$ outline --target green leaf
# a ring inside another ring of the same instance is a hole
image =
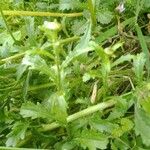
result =
[[[20,110],[20,114],[24,117],[22,118],[26,118],[31,117],[31,119],[42,118],[47,118],[49,120],[51,119],[50,108],[49,109],[43,105],[39,103],[37,103],[37,105],[31,102],[26,102],[28,103],[23,103]]]
[[[126,112],[129,106],[128,107],[129,103],[128,105],[127,100],[120,97],[116,97],[116,98],[114,96],[114,100],[115,99],[117,100],[117,104],[115,106],[113,110],[110,114],[108,118],[108,120],[112,120],[122,117]]]
[[[137,101],[140,106],[143,110],[144,111],[149,115],[150,115],[150,94],[149,96],[150,91],[150,87],[149,82],[147,83],[143,83],[143,84],[140,88],[136,88],[136,94],[135,94],[137,98]],[[142,83],[141,81],[140,83]]]
[[[3,57],[7,57],[12,53],[17,52],[19,51],[17,45],[16,47],[12,44],[14,44],[14,41],[10,35],[11,34],[9,34],[6,32],[2,32],[0,35],[0,56]],[[17,31],[13,33],[14,36],[16,40],[20,40],[21,36],[21,32],[19,31]]]
[[[58,150],[71,150],[75,149],[76,146],[74,142],[72,141],[66,141],[68,142],[63,143],[65,142],[59,142],[55,144],[55,149]]]
[[[148,71],[148,75],[150,72],[150,61],[149,52],[146,41],[145,42],[144,36],[141,30],[141,29],[137,23],[135,26],[137,31],[138,37],[142,50],[145,55],[146,61],[146,67]]]
[[[141,54],[136,54],[138,55],[134,56],[133,62],[133,66],[134,68],[133,69],[137,79],[137,81],[140,85],[140,82],[142,82],[144,73],[144,68],[146,60],[145,55],[144,53],[139,53]]]
[[[91,35],[92,25],[91,21],[88,21],[86,24],[86,29],[84,34],[81,38],[78,44],[77,45],[74,49],[75,50],[86,48],[89,44],[90,38],[91,40]]]
[[[135,57],[133,55],[129,54],[125,55],[124,55],[119,58],[112,63],[111,66],[113,67],[123,63],[126,61],[130,61],[129,62]]]
[[[133,123],[130,119],[126,118],[122,118],[120,121],[120,126],[116,128],[113,130],[112,131],[112,135],[115,137],[120,137],[125,133],[130,131],[133,127]]]
[[[72,24],[72,28],[71,28],[73,33],[75,34],[73,35],[78,35],[78,36],[83,34],[85,32],[86,28],[86,23],[88,23],[84,20],[75,20],[73,26]]]
[[[105,11],[99,11],[96,16],[97,17],[97,21],[101,23],[102,24],[109,24],[113,18],[113,14],[109,11],[103,10]]]
[[[16,76],[17,74],[17,78],[18,82],[19,80],[22,76],[25,71],[27,70],[28,66],[29,65],[26,65],[20,64],[17,69]]]
[[[47,65],[44,59],[37,55],[25,55],[25,56],[22,61],[23,68],[24,68],[22,72],[19,72],[18,70],[18,78],[21,76],[27,67],[24,66],[28,66],[29,68],[30,69],[37,70],[41,73],[46,75],[50,77],[50,79],[54,81],[55,79],[56,81],[55,71]]]
[[[146,98],[141,101],[141,105],[145,112],[149,114],[150,114],[150,97],[148,97]]]
[[[85,73],[82,78],[83,82],[86,82],[90,80],[91,78],[90,74],[86,73]]]
[[[29,125],[29,124],[25,122],[19,122],[21,121],[17,122],[13,125],[12,130],[7,136],[6,146],[16,146],[16,145],[19,141],[24,139],[25,138],[25,134],[27,129]]]
[[[51,113],[54,119],[60,122],[61,123],[66,124],[67,122],[67,115],[68,117],[67,112],[67,105],[64,95],[58,94],[60,93],[54,93],[56,94],[52,94],[49,99],[48,101],[50,105]]]
[[[144,0],[143,4],[144,2],[144,7],[149,8],[150,8],[150,5],[149,0]]]
[[[62,68],[64,68],[68,66],[71,61],[72,61],[79,56],[83,54],[94,50],[94,48],[89,46],[89,47],[81,49],[78,49],[70,52],[66,58],[62,63]]]
[[[135,107],[135,131],[137,136],[140,135],[142,139],[144,145],[145,144],[146,146],[150,146],[150,114],[146,113],[143,109],[138,106],[138,104],[136,104]]]
[[[91,120],[91,121],[90,125],[93,126],[91,127],[103,133],[104,132],[111,133],[114,129],[118,127],[118,124],[117,124],[113,122],[113,123],[107,120],[105,120],[98,118],[99,119],[94,120],[96,119]]]
[[[36,32],[34,28],[35,24],[34,26],[34,17],[26,17],[25,20],[25,24],[27,36],[29,37],[28,41],[32,46],[36,45],[36,38],[35,40],[36,36]]]
[[[118,26],[115,26],[109,29],[104,32],[101,33],[100,36],[99,35],[96,39],[97,44],[98,43],[105,42],[103,41],[107,40],[112,37],[116,34],[117,34],[118,30]],[[121,23],[123,26],[124,28],[127,24],[128,25],[134,22],[135,18],[133,17],[131,18],[130,18]]]
[[[103,134],[99,132],[97,132],[93,130],[83,130],[80,135],[80,137],[75,138],[75,141],[77,141],[77,143],[81,145],[81,147],[85,149],[88,148],[90,150],[97,150],[97,148],[102,149],[106,149],[107,147],[108,141],[108,137]]]
[[[24,100],[26,100],[29,87],[29,83],[30,77],[32,73],[30,69],[27,75],[26,79],[24,83],[23,90],[23,96]]]
[[[82,6],[82,3],[78,0],[60,0],[59,3],[59,10],[63,10],[61,11],[66,10],[73,10],[74,9]]]

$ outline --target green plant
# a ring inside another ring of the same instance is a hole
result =
[[[149,79],[149,51],[150,43],[149,32],[145,26],[149,23],[147,16],[150,9],[149,0],[127,0],[125,1],[113,0],[108,1],[102,0],[41,0],[37,1],[33,0],[9,1],[3,0],[0,4],[1,8],[0,27],[0,126],[0,149],[17,149],[17,147],[39,149],[65,149],[69,150],[86,149],[92,150],[101,149],[110,149],[114,150],[121,149],[150,149],[149,130],[149,116],[150,118],[149,105],[150,86]]]

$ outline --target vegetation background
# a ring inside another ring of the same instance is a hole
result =
[[[87,149],[92,150],[101,149],[124,150],[146,150],[150,149],[150,58],[149,50],[150,48],[150,0],[50,0],[1,0],[0,3],[0,100],[0,149],[13,149],[22,148],[68,150],[80,150]]]

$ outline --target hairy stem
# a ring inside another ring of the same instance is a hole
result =
[[[46,12],[40,12],[26,11],[15,11],[7,10],[3,10],[3,14],[5,15],[12,16],[44,16],[59,17],[78,17],[83,15],[83,13],[82,12],[78,13],[60,13]]]
[[[103,111],[105,109],[112,107],[116,104],[116,101],[114,100],[110,100],[102,103],[96,104],[98,105],[91,106],[83,110],[71,115],[67,117],[67,123],[70,123],[78,119],[85,117],[94,113],[98,111]],[[55,122],[53,122],[53,123],[41,126],[43,127],[37,130],[40,132],[45,132],[53,130],[61,126],[59,123]],[[21,142],[17,144],[17,147],[21,147],[22,146],[26,143],[30,141],[32,137],[32,134],[30,133],[28,133],[28,135],[25,140],[21,141],[19,141]]]
[[[26,52],[22,52],[24,53],[20,53],[6,58],[0,60],[0,64],[6,63],[8,61],[14,60],[15,58],[15,60],[25,55]]]
[[[111,107],[115,105],[116,101],[112,100],[105,102],[89,107],[88,108],[78,112],[74,114],[67,117],[67,123],[73,122],[74,121],[78,119],[89,115],[94,113],[98,111],[101,111],[107,108]],[[60,124],[56,122],[53,122],[53,123],[45,125],[43,125],[43,129],[42,127],[39,131],[43,132],[48,131],[54,130],[55,129],[61,126],[60,125]]]
[[[29,148],[22,148],[10,147],[2,147],[1,145],[0,150],[29,150]],[[36,149],[31,149],[30,147],[30,150],[38,150]],[[45,149],[37,149],[40,150],[47,150]]]

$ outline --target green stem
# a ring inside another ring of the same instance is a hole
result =
[[[67,123],[70,123],[78,119],[85,117],[94,113],[98,111],[103,111],[105,109],[112,107],[116,104],[116,101],[114,100],[110,100],[102,103],[96,104],[98,105],[91,106],[85,109],[74,114],[67,117]],[[40,132],[45,132],[53,130],[61,126],[59,123],[55,122],[53,122],[53,123],[41,126],[43,127],[37,130]],[[32,134],[30,133],[28,133],[28,135],[25,140],[24,140],[17,144],[18,148],[19,147],[23,146],[26,142],[30,141],[31,137],[32,139]]]
[[[31,148],[2,147],[1,145],[0,150],[37,150],[37,149],[31,149]],[[38,150],[46,150],[46,149],[38,149]],[[48,150],[48,149],[47,149]]]
[[[5,23],[6,27],[7,30],[14,41],[16,44],[17,42],[17,41],[13,35],[7,23],[6,19],[2,10],[0,6],[0,9],[1,15]]]
[[[60,63],[59,52],[58,51],[60,50],[57,48],[55,49],[54,49],[56,52],[56,58],[55,62],[56,60],[57,72],[57,78],[58,76],[57,81],[58,81],[57,86],[59,93],[62,89],[61,78],[61,72]],[[58,49],[58,50],[57,50],[57,49]]]
[[[24,56],[27,52],[31,52],[30,51],[26,51],[26,52],[21,53],[5,58],[0,60],[0,64],[6,63],[8,61],[15,60],[19,58]],[[32,54],[37,54],[49,57],[50,59],[54,59],[54,56],[47,52],[43,50],[36,50],[32,51]]]
[[[61,40],[57,42],[57,41],[55,38],[54,41],[53,48],[55,52],[55,60],[57,68],[58,74],[57,73],[58,80],[56,81],[58,81],[57,85],[58,91],[62,91],[62,87],[61,74],[60,58],[59,53],[60,50],[59,49],[61,45],[74,41],[78,40],[79,39],[81,38],[79,37],[76,36],[69,38],[62,40]]]
[[[92,22],[95,27],[96,24],[96,18],[95,11],[95,7],[92,0],[88,0],[87,3],[88,1],[88,6],[91,16]]]
[[[53,55],[45,50],[37,49],[39,50],[36,50],[31,53],[36,54],[37,54],[45,56],[49,58],[50,59],[54,60],[55,59]]]
[[[31,86],[28,90],[29,91],[33,91],[42,89],[47,88],[53,86],[53,84],[47,83],[45,84],[43,84],[35,86]]]
[[[16,59],[17,59],[25,55],[26,52],[22,52],[24,53],[20,53],[6,58],[0,60],[0,64],[7,63],[5,62],[10,61]]]
[[[142,0],[137,0],[136,7],[136,13],[135,14],[136,22],[137,24],[139,14],[141,10],[143,7],[144,1]]]
[[[82,12],[78,13],[60,13],[46,12],[40,12],[26,11],[16,11],[4,10],[3,13],[4,15],[13,16],[44,16],[59,17],[79,17],[83,15],[83,13]]]
[[[90,115],[98,111],[101,111],[107,108],[112,107],[115,105],[116,101],[112,100],[105,102],[95,105],[83,110],[76,113],[67,117],[67,123],[73,122],[74,121],[80,118],[82,118],[86,116]],[[39,130],[40,131],[42,132],[49,131],[53,130],[61,126],[59,123],[55,122],[53,122],[53,123],[45,125],[42,126],[44,127]]]
[[[58,31],[57,30],[51,33],[52,35],[53,49],[55,56],[55,62],[57,69],[57,84],[56,82],[57,86],[57,89],[59,92],[62,91],[62,87],[61,74],[60,59],[60,55],[59,57],[60,53],[60,45],[61,47],[60,43],[57,43],[58,39],[58,32],[57,34]]]

